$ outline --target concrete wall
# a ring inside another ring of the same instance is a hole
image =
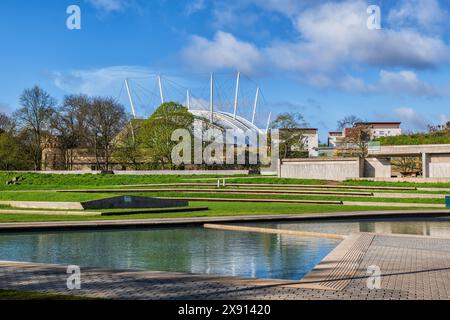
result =
[[[429,166],[429,178],[450,178],[450,163],[430,163]]]
[[[362,164],[359,158],[342,158],[338,159],[285,159],[281,161],[279,176],[285,178],[317,179],[332,180],[344,180],[348,178],[358,178],[362,176],[363,170]]]
[[[422,156],[423,171],[424,177],[429,178],[450,178],[450,154],[441,153],[443,154],[425,154],[425,152]]]
[[[390,178],[391,176],[391,164],[390,159],[386,158],[368,158],[365,160],[364,167],[364,177]]]

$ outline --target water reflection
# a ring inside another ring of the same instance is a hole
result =
[[[149,270],[200,273],[263,278],[300,279],[328,254],[340,242],[336,240],[309,238],[302,238],[294,236],[261,234],[212,230],[206,230],[199,227],[152,229],[113,231],[96,231],[7,234],[0,235],[0,260],[24,261],[110,268],[132,268]],[[328,233],[349,234],[355,232],[370,232],[450,237],[450,218],[435,218],[433,219],[397,219],[350,221],[260,223],[246,224],[274,228],[313,231]]]
[[[384,219],[356,221],[357,220],[345,220],[305,222],[292,222],[270,223],[257,223],[251,224],[255,226],[293,230],[311,231],[327,233],[346,234],[346,235],[357,232],[367,232],[391,234],[399,234],[442,237],[450,237],[450,217],[441,217],[439,218],[419,218],[413,219],[409,218],[401,219]]]
[[[199,228],[183,228],[115,231],[100,231],[12,234],[0,235],[0,260],[6,260],[78,265],[111,268],[134,268],[150,270],[201,273],[264,278],[300,279],[328,254],[340,241],[321,239],[307,239],[283,235],[273,235],[207,230]]]

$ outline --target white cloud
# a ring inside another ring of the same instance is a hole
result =
[[[289,70],[295,68],[301,71],[334,71],[346,64],[361,63],[377,67],[396,66],[404,66],[414,68],[422,68],[434,66],[449,56],[449,49],[440,38],[424,35],[415,30],[409,29],[394,30],[390,29],[376,30],[369,30],[366,25],[367,17],[365,13],[367,8],[367,2],[362,0],[335,3],[331,2],[306,10],[297,17],[295,21],[296,28],[302,40],[295,42],[276,44],[266,49],[272,61],[277,64],[280,68]]]
[[[350,92],[373,93],[380,93],[405,94],[425,96],[431,97],[440,95],[437,89],[420,80],[415,72],[408,70],[404,70],[396,72],[381,70],[379,74],[379,78],[376,83],[370,84],[365,83],[363,79],[348,75],[336,82],[334,86]]]
[[[193,36],[188,46],[183,51],[183,56],[192,68],[197,68],[209,70],[227,69],[225,68],[237,69],[247,73],[252,73],[261,61],[262,57],[260,53],[256,47],[250,43],[238,40],[231,34],[219,30],[215,35],[213,40],[209,40],[205,38],[197,36]]]
[[[245,42],[228,33],[219,31],[212,40],[200,37],[193,37],[189,45],[184,51],[184,55],[190,67],[203,69],[232,68],[252,73],[262,65],[266,71],[279,71],[293,73],[312,85],[320,87],[335,87],[352,91],[371,91],[392,88],[388,85],[394,85],[395,90],[409,93],[430,95],[434,93],[432,87],[418,80],[417,75],[411,71],[391,72],[383,70],[380,74],[380,83],[374,86],[366,85],[362,80],[348,74],[353,71],[368,68],[382,69],[397,68],[417,70],[436,67],[450,58],[450,48],[440,37],[426,34],[411,28],[369,30],[366,25],[368,17],[366,11],[368,4],[367,0],[349,0],[345,1],[321,3],[299,11],[294,1],[283,1],[279,3],[275,1],[260,3],[260,6],[293,16],[294,27],[298,34],[298,41],[277,41],[265,47],[259,47],[249,42]],[[426,23],[428,14],[423,13],[422,23]]]
[[[103,10],[107,12],[119,11],[122,10],[129,4],[127,0],[85,0],[88,2],[98,9]]]
[[[394,110],[394,115],[397,116],[400,121],[403,122],[406,127],[417,130],[427,130],[430,123],[426,116],[422,114],[417,113],[414,109],[406,107],[402,108],[399,108]]]
[[[189,1],[189,2],[186,7],[186,14],[190,15],[203,10],[206,8],[205,0],[196,0],[194,1]]]
[[[442,8],[437,0],[402,0],[396,7],[389,12],[388,16],[388,20],[393,26],[402,27],[420,27],[422,30],[433,31],[439,30],[447,15],[446,11]]]
[[[99,69],[85,70],[77,70],[69,72],[55,72],[53,75],[54,84],[59,88],[69,93],[76,94],[80,93],[90,95],[105,95],[118,94],[126,78],[136,78],[148,76],[150,72],[148,69],[142,67],[130,66],[116,66]]]
[[[408,93],[420,95],[430,95],[428,96],[436,95],[437,93],[434,88],[418,79],[417,75],[411,71],[406,71],[392,72],[381,70],[380,75],[380,81],[377,90],[380,91],[387,91],[404,93]]]
[[[449,121],[450,123],[450,119],[448,115],[442,114],[440,115],[439,116],[439,123],[442,125],[444,125],[448,123]]]

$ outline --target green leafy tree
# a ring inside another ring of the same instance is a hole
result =
[[[183,106],[174,102],[169,102],[161,105],[154,113],[151,117],[143,122],[139,135],[139,141],[145,149],[148,156],[154,164],[158,165],[162,169],[174,167],[172,163],[171,156],[172,151],[177,143],[171,140],[172,134],[176,129],[185,129],[192,132],[192,125],[195,117]]]
[[[0,132],[0,170],[6,171],[11,170],[28,170],[34,167],[27,147],[22,141],[19,137],[15,136],[9,132]]]
[[[141,131],[142,121],[135,119],[130,121],[128,125],[122,130],[116,138],[117,140],[117,146],[113,154],[114,161],[126,168],[131,168],[134,170],[141,170],[147,168],[146,163],[148,159],[145,158],[145,152],[138,136]]]

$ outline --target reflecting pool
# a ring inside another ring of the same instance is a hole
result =
[[[0,234],[0,260],[21,261],[58,264],[74,264],[82,267],[125,268],[161,271],[167,271],[278,279],[300,279],[318,263],[334,248],[339,244],[339,240],[311,238],[304,238],[286,235],[275,235],[215,230],[206,230],[200,227],[159,228],[100,231],[70,231]],[[370,232],[450,237],[450,218],[406,219],[320,221],[308,222],[249,223],[244,225],[253,226],[346,234],[357,232]]]

